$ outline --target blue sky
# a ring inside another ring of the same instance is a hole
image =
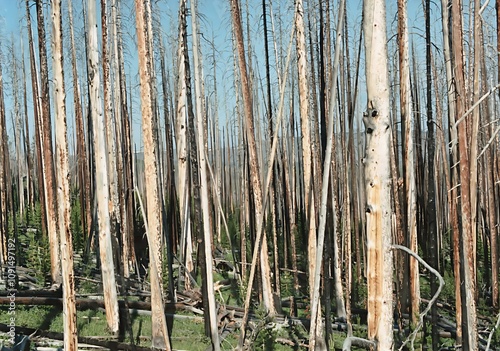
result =
[[[208,41],[213,39],[217,48],[217,73],[219,101],[218,107],[221,118],[229,122],[233,115],[235,99],[232,78],[233,69],[230,19],[228,9],[229,0],[199,0],[198,11],[200,15],[200,30],[205,38],[201,41],[205,64],[206,90],[208,95],[212,89],[212,53]],[[4,83],[8,85],[9,79],[8,61],[5,57],[13,37],[17,52],[20,58],[20,42],[26,38],[24,0],[0,0],[0,44],[4,59]],[[134,40],[135,30],[135,23],[133,15],[133,0],[123,0],[123,21],[126,46],[126,66],[133,92],[133,115],[134,141],[140,144],[140,125],[137,68],[137,57]],[[177,22],[178,0],[161,0],[156,2],[159,6],[159,15],[161,19],[161,29],[167,41],[167,63],[171,70],[177,33]],[[249,0],[249,14],[251,38],[254,53],[253,57],[256,76],[264,77],[263,66],[263,42],[262,37],[261,0]],[[423,43],[424,30],[422,4],[422,0],[408,0],[409,24],[417,54],[423,58],[425,47]],[[273,0],[276,30],[283,29],[282,47],[284,52],[288,44],[293,0]],[[347,0],[347,6],[350,38],[353,43],[359,37],[362,0]],[[433,40],[438,48],[441,41],[440,2],[432,2],[431,16],[433,23]],[[79,52],[83,55],[82,15],[78,16],[81,2],[73,0],[75,15],[75,32]],[[396,41],[393,36],[397,25],[396,14],[396,1],[387,1],[388,30],[392,43]],[[71,132],[72,125],[71,116],[72,97],[69,89],[71,76],[68,68],[66,78],[67,86],[68,124]],[[277,103],[277,79],[274,71],[274,95]],[[7,86],[6,98],[7,110],[12,105]],[[360,100],[362,100],[364,87],[360,85]],[[241,0],[242,10],[246,12],[245,1]],[[337,8],[337,0],[333,3],[333,14]],[[81,61],[79,70],[83,72],[83,61]],[[317,0],[304,2],[316,4]],[[70,64],[68,54],[65,63]],[[63,11],[67,8],[63,0]],[[188,23],[189,34],[192,26]],[[364,105],[365,101],[360,101],[360,106]],[[68,43],[68,37],[64,37],[65,42]],[[332,27],[336,22],[332,18]],[[47,34],[51,27],[47,25]],[[271,61],[275,61],[272,53]]]

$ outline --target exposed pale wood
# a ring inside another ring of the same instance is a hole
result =
[[[142,347],[119,342],[116,341],[100,340],[90,337],[83,337],[79,336],[78,339],[78,344],[84,344],[104,347],[110,349],[122,350],[139,351],[151,351],[151,348]],[[65,337],[65,333],[60,333],[18,326],[16,326],[16,331],[20,334],[24,335],[28,335],[32,337],[43,337],[58,340],[64,340]],[[5,324],[0,324],[0,330],[4,332],[8,332],[11,327]]]
[[[64,339],[64,349],[70,351],[77,351],[77,327],[75,299],[75,288],[73,264],[73,249],[70,213],[70,194],[68,149],[64,74],[63,49],[63,38],[61,0],[51,0],[52,30],[52,46],[53,78],[55,90],[55,98],[54,103],[55,107],[56,155],[57,168],[56,166],[58,217],[58,231],[62,265],[63,315]]]
[[[264,305],[270,315],[276,314],[276,310],[273,299],[270,280],[270,271],[265,232],[261,235],[259,228],[263,228],[262,191],[255,136],[251,89],[246,64],[244,42],[240,15],[239,0],[230,0],[233,25],[235,31],[237,56],[241,80],[245,117],[246,136],[248,141],[250,172],[254,201],[256,222],[257,234],[254,256],[260,252],[260,267],[261,267],[263,295]],[[252,270],[254,270],[254,264],[252,261]],[[250,274],[250,281],[254,278]]]
[[[193,32],[192,38],[193,42],[194,73],[196,104],[197,135],[200,184],[200,188],[201,206],[203,218],[203,247],[205,260],[203,269],[206,270],[206,286],[204,299],[206,299],[208,309],[205,310],[204,317],[209,320],[210,335],[213,351],[219,351],[221,348],[219,339],[213,278],[212,234],[209,209],[209,195],[207,169],[206,140],[205,132],[207,127],[204,124],[205,115],[203,79],[202,68],[202,61],[200,57],[199,38],[197,19],[197,9],[196,0],[191,0],[191,13]]]
[[[190,186],[188,169],[190,160],[189,161],[188,142],[187,144],[188,125],[186,81],[186,64],[189,64],[188,59],[185,54],[187,49],[186,16],[186,0],[180,0],[179,11],[179,25],[177,63],[177,103],[175,124],[176,136],[176,157],[177,161],[176,184],[177,189],[181,227],[181,250],[180,257],[184,262],[187,269],[186,275],[193,271],[194,267],[192,257],[193,249],[192,244],[190,218],[189,193]],[[185,276],[185,290],[191,287],[189,279]]]
[[[99,60],[98,56],[97,43],[96,0],[88,0],[89,51],[88,62],[90,73],[90,101],[93,129],[94,141],[96,182],[98,234],[99,240],[99,252],[101,263],[103,286],[106,304],[107,318],[108,327],[114,332],[117,332],[119,328],[119,321],[116,286],[115,271],[113,257],[110,210],[109,205],[110,200],[107,155],[106,150],[105,123],[101,101],[100,78],[98,67]]]
[[[323,255],[324,242],[326,225],[327,205],[329,194],[329,181],[330,171],[336,155],[332,153],[333,149],[334,121],[334,116],[338,91],[334,86],[331,91],[328,120],[328,128],[327,143],[324,160],[322,185],[317,247],[317,255],[314,262],[314,271],[311,301],[311,324],[309,338],[309,347],[311,351],[327,349],[323,338],[322,331],[318,331],[321,327],[321,310],[319,302],[320,292],[320,277]],[[339,7],[339,16],[337,28],[336,48],[333,69],[333,76],[332,81],[336,81],[338,73],[344,20],[345,1],[341,1]],[[340,309],[344,312],[340,317],[345,319],[345,303],[342,294],[342,285],[335,290],[341,296],[337,296],[337,304],[343,304]],[[337,251],[334,255],[336,274],[340,273],[339,260],[339,255],[337,247],[337,243],[334,243],[334,252]],[[337,227],[338,218],[333,214],[333,227]],[[337,199],[334,196],[332,203],[336,203]]]
[[[88,237],[90,236],[91,216],[92,212],[90,208],[90,176],[87,161],[87,154],[85,144],[83,113],[80,98],[80,85],[78,76],[75,41],[74,38],[72,0],[68,0],[68,13],[71,55],[73,94],[73,104],[74,104],[77,139],[78,173],[78,180],[80,196],[81,218],[84,235]]]
[[[457,122],[459,154],[460,186],[461,235],[461,257],[463,264],[461,275],[462,285],[462,302],[461,307],[464,320],[463,340],[465,349],[474,351],[478,349],[478,343],[476,330],[477,326],[475,291],[476,287],[475,278],[475,257],[473,231],[471,227],[475,225],[472,221],[471,211],[470,170],[470,162],[469,148],[474,146],[469,145],[467,126],[465,120],[461,123]],[[455,84],[456,114],[459,121],[465,113],[468,106],[466,96],[464,69],[463,46],[462,8],[460,0],[456,0],[452,2],[452,36],[453,50],[452,55],[455,66],[454,78]]]
[[[46,206],[47,230],[49,242],[51,261],[51,274],[53,283],[61,284],[61,268],[59,240],[57,236],[58,231],[57,214],[57,199],[55,191],[55,174],[53,161],[52,132],[52,128],[50,107],[49,86],[45,26],[42,2],[38,1],[36,3],[38,31],[38,42],[40,65],[40,93],[38,97],[41,105],[41,115],[40,126],[42,137],[41,141],[43,162],[42,172],[43,172]]]
[[[366,130],[366,145],[364,161],[365,169],[367,245],[368,299],[368,339],[376,341],[379,350],[391,350],[393,343],[393,302],[392,287],[393,257],[391,249],[392,239],[390,180],[390,129],[389,112],[390,114],[387,49],[385,0],[366,0],[363,9],[364,21],[363,28],[365,40],[366,58],[367,97],[368,101],[363,120]]]
[[[450,207],[450,212],[452,232],[453,252],[453,270],[455,278],[460,277],[460,271],[459,234],[458,213],[457,209],[458,205],[458,192],[455,186],[458,182],[458,172],[456,167],[451,167],[451,184],[452,188],[448,190],[448,200]],[[445,60],[446,76],[447,86],[451,85],[454,80],[452,64],[452,54],[450,46],[450,30],[448,1],[442,0],[441,3],[442,23],[443,37],[443,52]],[[457,130],[455,126],[456,114],[456,104],[455,95],[452,89],[448,89],[447,99],[448,105],[449,129],[451,142],[450,149],[450,165],[454,165],[457,161],[457,149],[456,145],[457,135]],[[461,299],[461,288],[460,279],[454,279],[455,289],[455,300],[457,328],[456,341],[458,345],[462,344],[462,322]]]
[[[150,275],[151,284],[152,318],[152,347],[171,350],[165,317],[163,313],[164,305],[162,290],[163,283],[162,244],[162,213],[158,174],[158,157],[157,153],[158,137],[156,119],[152,104],[153,99],[152,76],[151,68],[154,54],[150,50],[152,38],[148,29],[151,24],[149,2],[145,3],[140,0],[135,0],[136,20],[136,28],[139,56],[139,72],[141,87],[141,100],[142,128],[144,144],[144,158],[147,212],[147,224],[150,264],[154,266]]]

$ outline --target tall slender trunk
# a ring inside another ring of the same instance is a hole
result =
[[[111,222],[109,208],[109,191],[108,166],[106,159],[105,124],[101,102],[100,79],[98,65],[97,34],[96,11],[96,0],[88,0],[89,52],[88,61],[90,77],[92,77],[90,84],[90,104],[93,123],[94,146],[96,165],[95,163],[97,198],[97,217],[99,232],[99,247],[103,285],[107,324],[111,331],[115,333],[119,331],[119,315],[112,244],[111,231]]]
[[[180,257],[183,261],[186,268],[184,287],[189,290],[191,286],[191,283],[188,275],[193,272],[194,267],[192,257],[193,250],[192,245],[190,219],[189,192],[189,155],[187,135],[188,133],[188,123],[186,81],[186,64],[189,64],[186,54],[187,49],[186,16],[186,0],[180,0],[179,11],[179,25],[177,62],[178,68],[177,75],[178,79],[177,84],[177,92],[176,129],[176,146],[177,158],[176,187],[178,194],[179,209],[181,222],[181,252]]]
[[[393,318],[392,275],[393,269],[391,207],[390,189],[391,185],[390,176],[390,142],[391,128],[389,118],[390,114],[387,52],[385,0],[366,0],[364,4],[363,12],[364,20],[363,28],[365,37],[367,92],[368,104],[363,120],[366,130],[365,169],[367,240],[368,259],[367,263],[368,281],[368,338],[377,341],[377,348],[381,350],[390,350],[393,346]]]
[[[41,141],[40,128],[41,116],[39,106],[39,100],[38,96],[39,92],[38,83],[38,76],[35,61],[35,54],[33,42],[33,38],[31,24],[31,17],[30,13],[29,0],[26,0],[26,12],[28,32],[28,39],[30,63],[31,82],[33,103],[34,123],[34,132],[36,156],[36,163],[38,164],[38,168],[40,172],[43,170],[43,162],[41,150]],[[41,216],[42,235],[48,235],[47,228],[46,204],[45,199],[45,179],[42,177],[37,177],[38,181],[38,195],[42,215]]]
[[[115,132],[116,124],[112,106],[110,67],[110,53],[108,41],[108,0],[100,0],[101,8],[101,33],[102,37],[101,50],[103,89],[103,113],[105,125],[107,158],[106,159],[108,166],[108,181],[110,197],[109,208],[112,232],[112,242],[117,244],[117,237],[121,237],[121,227],[120,208],[118,194],[118,179],[116,161],[116,134]]]
[[[402,120],[404,123],[404,163],[406,171],[405,173],[406,211],[406,239],[409,247],[412,251],[417,252],[417,233],[416,212],[417,208],[416,197],[415,162],[414,149],[413,144],[414,136],[412,106],[413,108],[410,80],[408,38],[407,15],[407,0],[398,1],[398,13],[400,17],[398,23],[401,27],[398,42],[400,46],[399,60],[400,82],[400,100]],[[419,273],[418,262],[414,259],[410,257],[409,266],[409,282],[411,317],[412,322],[417,324],[419,314],[420,294]]]
[[[309,292],[312,297],[312,289],[314,281],[314,262],[316,262],[316,247],[317,243],[316,236],[316,217],[314,209],[314,192],[312,184],[312,162],[311,139],[309,108],[309,93],[307,77],[308,74],[307,69],[305,37],[304,20],[304,10],[302,0],[298,0],[296,6],[295,19],[298,73],[299,102],[300,108],[302,140],[302,151],[303,171],[304,193],[304,209],[308,232]]]
[[[197,21],[197,9],[196,0],[191,0],[192,27],[193,29],[193,49],[196,103],[197,125],[198,156],[199,162],[200,186],[201,205],[203,218],[203,247],[205,263],[201,270],[205,270],[204,274],[206,277],[204,292],[205,293],[204,300],[207,300],[207,309],[205,309],[204,318],[210,320],[210,335],[213,351],[220,351],[220,346],[217,321],[217,315],[215,297],[213,282],[213,268],[212,245],[211,241],[212,235],[209,207],[209,195],[207,171],[206,139],[204,121],[205,113],[203,84],[202,63],[199,50],[199,37]]]
[[[430,260],[432,265],[435,269],[439,269],[436,215],[436,198],[434,166],[435,150],[435,144],[433,112],[431,58],[430,6],[430,0],[426,0],[425,5],[426,50],[426,81],[427,99],[426,103],[427,117],[427,181],[427,200],[425,213],[428,239],[430,240]],[[437,326],[437,311],[435,303],[431,309],[432,346],[434,350],[438,348],[439,336]],[[437,292],[438,286],[435,275],[431,274],[430,281],[432,297]]]
[[[64,350],[76,351],[78,347],[77,336],[76,311],[76,302],[74,281],[73,260],[72,234],[70,226],[71,222],[70,215],[70,198],[69,169],[67,134],[66,111],[63,60],[63,35],[61,13],[61,0],[51,0],[52,18],[52,46],[53,68],[53,76],[55,91],[55,99],[54,103],[56,112],[56,147],[57,173],[59,232],[58,232],[61,245],[62,275],[63,292],[64,338]]]
[[[87,216],[91,214],[90,203],[90,176],[87,161],[87,154],[85,144],[85,140],[83,118],[83,112],[80,100],[80,86],[78,78],[75,43],[74,40],[73,21],[72,0],[68,0],[68,16],[70,32],[71,64],[72,66],[73,98],[77,135],[78,174],[78,180],[80,196],[81,217],[84,233],[86,236],[90,235],[90,217]]]
[[[164,312],[164,303],[162,291],[163,287],[162,278],[163,267],[162,260],[162,213],[158,174],[158,161],[157,148],[158,140],[157,125],[152,103],[152,68],[153,54],[150,50],[152,38],[148,29],[151,21],[150,12],[142,0],[135,0],[136,18],[136,28],[139,56],[139,70],[141,89],[141,102],[142,124],[144,143],[144,161],[146,181],[147,221],[151,275],[152,331],[152,347],[170,350],[171,348]]]
[[[57,236],[58,231],[57,214],[57,200],[55,188],[55,176],[53,160],[52,135],[50,106],[48,68],[47,59],[46,40],[44,18],[42,2],[37,0],[36,4],[38,29],[39,54],[41,78],[41,90],[39,95],[41,107],[41,115],[42,145],[42,154],[44,166],[43,170],[45,185],[45,193],[48,233],[51,261],[51,275],[53,283],[61,284],[61,266],[59,250],[59,240]]]
[[[7,177],[11,175],[6,172],[6,166],[9,161],[9,156],[7,140],[5,114],[5,105],[3,83],[2,60],[0,55],[0,138],[1,136],[0,145],[0,241],[0,263],[3,265],[7,260],[7,249],[8,218],[7,191]]]
[[[470,160],[468,143],[466,119],[462,121],[458,125],[459,170],[460,172],[460,205],[462,226],[461,227],[461,259],[464,264],[461,266],[462,293],[463,335],[464,349],[471,350],[478,350],[476,305],[475,298],[475,274],[474,270],[475,264],[474,239],[472,235],[471,208],[470,173]],[[461,0],[454,0],[452,3],[452,34],[453,52],[452,52],[455,68],[454,76],[455,80],[456,114],[458,121],[465,112],[467,108],[467,103],[464,76],[463,45],[462,11]]]
[[[35,203],[35,187],[33,181],[33,161],[31,151],[30,141],[29,122],[28,114],[27,91],[27,85],[26,70],[24,56],[24,47],[21,42],[21,49],[23,57],[22,62],[23,86],[23,97],[24,129],[23,133],[25,145],[26,156],[27,172],[26,171],[27,194],[28,206],[33,210]]]
[[[129,257],[125,259],[124,265],[128,264],[132,268],[136,263],[136,256],[134,243],[135,221],[135,207],[134,184],[133,160],[132,145],[132,136],[127,99],[126,77],[125,73],[123,53],[123,42],[121,32],[121,22],[119,14],[114,22],[117,28],[118,41],[117,46],[118,73],[119,79],[119,92],[121,105],[120,107],[123,124],[123,148],[124,166],[123,164],[124,174],[125,212],[128,225],[124,226],[123,237],[123,242],[128,242],[129,252]],[[127,251],[124,246],[123,252]],[[126,273],[127,269],[124,269],[124,274]],[[130,104],[132,103],[130,99]]]
[[[118,4],[117,0],[112,0],[111,4],[113,61],[112,68],[114,75],[114,116],[116,125],[114,138],[116,141],[116,164],[117,184],[118,200],[119,208],[118,210],[120,222],[120,232],[115,234],[121,234],[121,237],[117,238],[121,245],[121,271],[124,277],[129,277],[131,264],[131,249],[129,237],[131,223],[131,219],[127,210],[127,200],[125,188],[126,181],[125,166],[125,145],[124,118],[126,115],[122,109],[122,99],[124,98],[120,93],[121,80],[120,69],[119,38],[119,23]]]
[[[255,211],[257,239],[254,251],[254,255],[260,252],[260,264],[262,272],[262,282],[264,306],[270,315],[274,315],[276,311],[273,295],[271,289],[269,263],[265,231],[260,235],[263,227],[262,196],[262,191],[255,138],[252,97],[245,56],[245,52],[239,4],[239,0],[230,0],[231,12],[235,33],[236,45],[241,82],[245,116],[245,121],[246,135],[248,142],[250,174],[250,179],[252,186]],[[251,272],[248,289],[250,291],[253,277]],[[250,269],[254,271],[255,267]]]
[[[454,184],[458,184],[458,172],[456,167],[451,167],[450,174],[451,172],[449,199],[452,230],[453,254],[453,267],[455,287],[456,325],[457,325],[456,342],[460,346],[462,343],[462,320],[461,297],[460,267],[459,240],[459,228],[457,207],[458,203],[457,190]],[[454,76],[452,65],[452,54],[450,46],[450,24],[449,22],[450,12],[448,8],[448,0],[442,0],[441,2],[444,56],[445,61],[447,86],[453,86]],[[455,126],[456,114],[456,101],[454,89],[448,87],[448,97],[447,95],[448,108],[449,128],[451,145],[450,150],[450,165],[454,165],[457,161],[457,131]]]

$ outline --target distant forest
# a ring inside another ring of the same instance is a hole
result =
[[[18,30],[0,42],[0,240],[0,343],[15,350],[29,350],[27,339],[36,345],[59,339],[64,350],[82,349],[82,344],[116,350],[361,350],[500,350],[499,278],[500,166],[500,1],[425,0],[418,2],[373,0],[245,1],[199,1],[103,0],[24,0],[0,5],[18,13]]]

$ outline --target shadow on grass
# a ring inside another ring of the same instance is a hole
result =
[[[59,316],[61,313],[61,309],[57,307],[51,307],[45,316],[43,321],[38,328],[42,330],[50,330],[50,327],[55,318]]]

